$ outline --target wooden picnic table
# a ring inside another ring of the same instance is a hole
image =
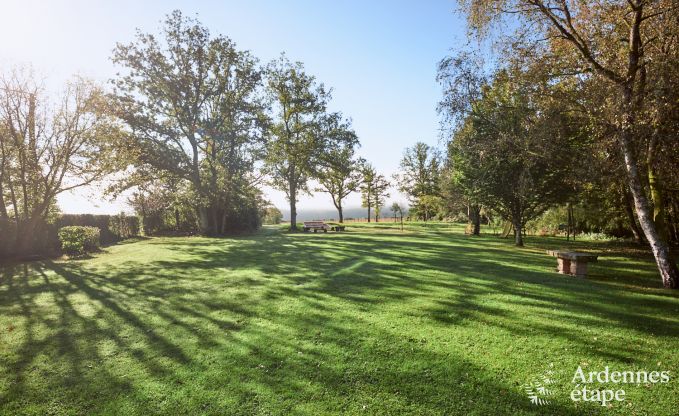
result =
[[[587,264],[590,262],[597,261],[598,256],[593,254],[563,250],[548,250],[547,252],[549,255],[557,258],[557,268],[559,273],[572,275],[578,277],[585,278],[587,273]]]

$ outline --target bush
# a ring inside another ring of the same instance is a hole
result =
[[[100,245],[100,231],[98,227],[84,226],[67,226],[59,229],[58,234],[62,249],[66,253],[70,256],[77,256],[97,250]]]
[[[582,240],[591,241],[616,241],[620,240],[619,238],[603,233],[599,233],[591,232],[589,233],[585,233],[578,235],[578,238]]]

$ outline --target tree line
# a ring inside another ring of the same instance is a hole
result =
[[[629,229],[636,239],[650,244],[665,288],[679,287],[679,272],[670,251],[670,242],[677,241],[679,189],[677,182],[679,140],[679,5],[675,0],[583,1],[551,0],[460,0],[459,4],[468,17],[471,36],[479,42],[489,41],[503,52],[502,60],[485,63],[475,51],[462,52],[441,61],[438,78],[444,88],[444,97],[439,107],[450,132],[447,157],[448,185],[477,212],[483,207],[494,211],[513,224],[517,246],[522,244],[522,228],[556,205],[566,205],[569,221],[576,206],[595,223],[597,216],[614,216]]]
[[[290,61],[285,55],[264,65],[248,51],[239,50],[230,38],[212,34],[199,22],[176,11],[167,16],[158,34],[138,32],[133,42],[116,44],[111,59],[118,70],[108,89],[84,78],[74,78],[59,95],[48,94],[30,70],[15,69],[0,76],[0,223],[5,255],[40,252],[48,227],[59,215],[56,201],[59,194],[87,185],[107,183],[106,194],[113,198],[130,189],[129,203],[140,216],[144,232],[177,231],[216,235],[248,231],[258,227],[271,208],[261,193],[261,185],[268,184],[285,193],[290,204],[292,231],[296,229],[296,205],[300,194],[314,190],[329,193],[342,222],[343,201],[350,193],[362,191],[363,201],[377,219],[390,185],[366,160],[355,155],[360,142],[349,121],[342,113],[328,111],[332,91],[307,72],[302,63]],[[310,188],[312,178],[319,186]]]

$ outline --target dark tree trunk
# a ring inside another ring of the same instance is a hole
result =
[[[296,202],[296,188],[291,181],[289,188],[290,215],[290,231],[296,231],[298,230],[296,222],[297,221]]]
[[[515,245],[520,247],[524,245],[523,240],[523,233],[522,224],[518,221],[516,221],[512,224],[514,225],[515,241]]]
[[[178,207],[175,207],[174,211],[175,221],[175,231],[179,231],[180,227],[180,213]]]
[[[6,222],[9,218],[7,211],[6,206],[4,199],[4,191],[2,182],[2,178],[0,178],[0,220],[5,220]]]
[[[469,219],[473,226],[472,236],[473,235],[480,235],[480,206],[478,205],[472,205],[469,209]]]
[[[333,194],[332,197],[333,203],[338,211],[338,217],[339,223],[343,223],[343,208],[342,206],[341,199],[337,200]]]
[[[653,218],[658,234],[663,241],[669,242],[669,232],[666,220],[666,210],[664,202],[662,186],[662,181],[657,172],[654,165],[657,148],[657,134],[653,134],[649,142],[647,159],[648,177],[648,182],[653,211]]]
[[[677,224],[679,221],[679,207],[675,196],[671,196],[670,202],[672,207],[672,215],[671,220],[668,220],[668,222],[671,226],[672,236],[672,240],[675,242],[679,241],[679,231],[677,228]]]
[[[199,230],[202,235],[210,235],[210,216],[209,209],[203,206],[198,208],[199,224]]]

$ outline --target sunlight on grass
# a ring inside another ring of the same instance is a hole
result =
[[[498,414],[545,414],[528,402],[520,386],[552,362],[565,386],[577,365],[677,370],[679,334],[679,296],[660,289],[651,256],[639,252],[630,260],[627,247],[606,243],[567,242],[548,238],[528,238],[526,249],[515,249],[510,241],[487,235],[469,238],[458,225],[409,225],[406,233],[380,224],[360,224],[343,233],[288,233],[269,227],[254,236],[234,238],[155,238],[110,247],[90,260],[49,261],[3,267],[0,280],[0,413],[57,414],[411,414]],[[576,408],[565,395],[550,406],[550,414],[663,414],[660,409],[671,409],[679,390],[674,384],[631,387],[624,405],[605,409],[596,406]],[[554,273],[554,259],[543,254],[546,247],[570,245],[604,254],[591,270],[591,279],[582,280]]]

